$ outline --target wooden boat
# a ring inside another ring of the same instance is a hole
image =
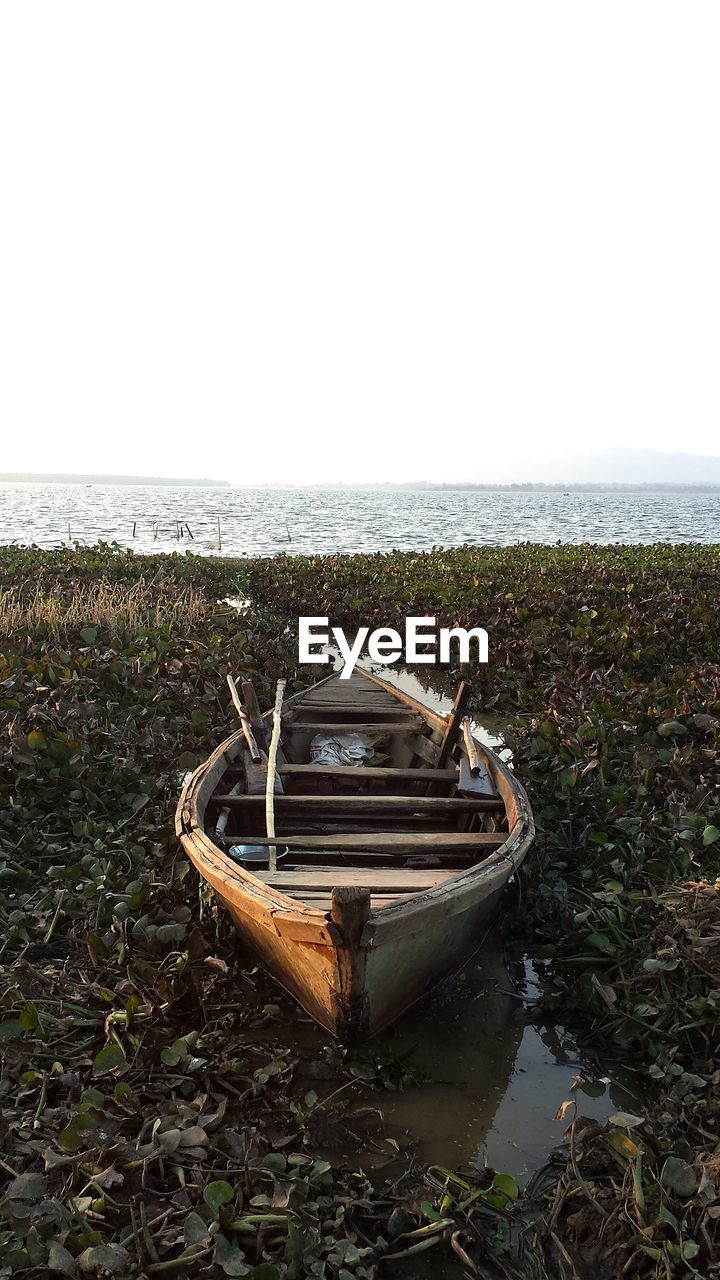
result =
[[[387,1025],[473,950],[505,887],[533,842],[534,824],[526,793],[510,769],[473,735],[464,714],[468,690],[463,686],[450,716],[444,718],[365,670],[357,669],[347,681],[335,674],[287,700],[282,711],[282,737],[272,795],[276,830],[268,838],[264,810],[268,771],[266,755],[254,762],[243,729],[227,739],[185,783],[176,813],[176,832],[188,856],[232,916],[245,943],[263,965],[323,1027],[341,1040],[369,1035]],[[357,766],[312,764],[309,746],[317,734],[363,733],[383,762]],[[260,747],[274,720],[272,710],[261,717],[249,686],[248,711]],[[275,869],[244,863],[246,846],[280,850]]]

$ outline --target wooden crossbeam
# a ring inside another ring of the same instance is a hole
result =
[[[360,887],[375,892],[417,892],[429,889],[454,878],[460,873],[456,871],[436,869],[419,870],[402,868],[352,868],[307,866],[301,871],[286,871],[281,868],[274,872],[253,872],[256,878],[282,891],[286,887],[296,892],[302,890],[323,890],[347,886]]]
[[[457,782],[459,774],[456,766],[444,769],[424,768],[401,768],[374,766],[344,766],[308,764],[281,764],[277,771],[283,776],[301,779],[314,776],[321,778],[336,778],[361,781],[415,782],[419,783],[436,782]]]
[[[297,719],[287,725],[287,732],[334,733],[362,733],[374,734],[417,733],[423,726],[422,719],[409,716],[407,720],[390,722],[314,722],[304,722]]]
[[[500,847],[508,838],[508,833],[479,832],[475,833],[456,832],[400,833],[382,832],[304,836],[278,836],[272,837],[250,834],[245,834],[239,839],[244,843],[264,846],[281,845],[293,850],[334,849],[338,851],[387,849],[393,852],[411,853],[455,849],[462,851],[475,849],[489,852]]]
[[[454,815],[463,813],[489,811],[502,811],[504,807],[500,799],[483,798],[383,795],[291,795],[285,794],[276,798],[275,806],[277,813],[298,812],[315,812],[331,814],[346,813],[364,816],[419,814],[442,815]],[[255,810],[264,797],[229,793],[212,797],[216,804],[230,808]]]

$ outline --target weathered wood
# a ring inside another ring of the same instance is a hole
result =
[[[468,764],[471,774],[478,775],[480,768],[480,762],[476,744],[472,735],[471,726],[469,718],[465,716],[462,721],[462,733],[464,746]]]
[[[413,855],[384,848],[367,850],[354,849],[350,851],[333,848],[321,849],[317,848],[297,849],[291,851],[290,862],[283,862],[283,867],[304,867],[308,862],[316,864],[319,860],[328,865],[342,866],[367,865],[365,864],[392,866],[402,863]],[[415,856],[427,856],[444,865],[449,864],[467,868],[478,861],[478,850],[471,848],[463,850],[451,849],[446,851],[436,846],[431,851],[425,850]],[[226,836],[214,837],[214,841],[218,846],[228,849],[246,839],[237,835]]]
[[[258,762],[253,761],[250,752],[247,748],[243,751],[242,759],[247,793],[253,795],[264,796],[266,791],[267,779],[266,765],[264,761]]]
[[[234,680],[228,672],[227,681],[235,708],[241,723],[242,728],[253,762],[259,763],[261,759],[261,754],[255,738],[249,718],[241,701]]]
[[[385,832],[309,836],[277,836],[271,837],[249,834],[242,838],[245,842],[268,847],[273,844],[286,846],[290,849],[336,849],[340,851],[386,848],[408,853],[430,851],[434,848],[466,850],[471,847],[483,852],[500,848],[508,838],[507,833],[460,832],[398,833],[389,831]]]
[[[266,791],[265,796],[266,826],[268,838],[274,837],[275,833],[274,808],[274,784],[276,775],[277,755],[280,740],[281,726],[282,704],[286,682],[283,678],[277,681],[273,720],[273,724],[268,755]],[[276,846],[272,844],[269,855],[269,865],[271,873],[276,869],[277,861],[277,855]]]
[[[458,784],[458,792],[465,796],[484,796],[490,798],[497,796],[497,791],[484,764],[478,760],[478,767],[475,773],[471,772],[467,757],[462,755],[460,765],[460,772]]]
[[[420,715],[424,721],[433,727],[444,730],[445,724],[444,718],[401,689],[390,684],[374,674],[362,668],[358,668],[361,677],[366,681],[371,682],[379,687],[393,698],[409,707]]]
[[[363,733],[386,736],[398,733],[418,733],[422,723],[414,719],[405,721],[387,722],[327,722],[306,722],[295,720],[288,727],[288,732],[296,733],[301,732],[333,734],[342,733]]]
[[[454,815],[492,810],[502,810],[503,806],[499,798],[481,798],[391,795],[285,794],[277,799],[276,811],[285,815],[292,813],[315,812],[332,814],[345,813],[364,816],[420,814],[441,815]],[[219,805],[237,809],[254,811],[261,801],[259,796],[240,795],[235,791],[224,795],[217,795],[212,798]]]
[[[414,745],[414,753],[430,764],[434,764],[438,758],[440,747],[438,743],[433,742],[430,738],[419,735]],[[433,771],[433,783],[441,780],[445,771],[439,768]],[[418,774],[423,771],[417,770]]]
[[[471,687],[463,680],[458,690],[453,708],[447,720],[447,725],[437,759],[438,768],[443,768],[456,744],[460,729],[471,695]]]
[[[331,900],[331,918],[342,942],[337,951],[340,988],[339,1028],[343,1038],[351,1040],[366,1033],[369,1022],[369,1011],[364,978],[365,974],[366,954],[360,943],[361,937],[369,916],[371,902],[370,893],[366,888],[353,886],[333,888]]]
[[[354,718],[368,720],[378,717],[400,719],[409,723],[414,722],[419,726],[424,723],[410,709],[391,705],[387,706],[368,705],[367,703],[317,704],[303,704],[293,711],[292,717],[288,718],[288,723],[299,723],[303,715],[317,719],[323,716],[331,716],[346,720]]]
[[[284,776],[301,778],[316,775],[320,778],[337,778],[369,782],[378,781],[420,783],[443,781],[450,783],[458,780],[459,774],[456,766],[442,770],[419,768],[398,768],[379,766],[344,766],[286,763],[278,767],[279,773]]]
[[[259,705],[253,684],[248,679],[241,682],[242,695],[247,713],[258,745],[264,749],[267,745],[267,729]]]
[[[451,870],[431,869],[426,870],[398,868],[348,868],[307,866],[301,871],[285,871],[281,867],[275,872],[255,872],[256,878],[281,890],[322,889],[344,886],[359,886],[372,892],[416,892],[425,891],[456,877],[459,873]]]

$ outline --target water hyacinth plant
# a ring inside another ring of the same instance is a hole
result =
[[[718,548],[691,546],[465,548],[446,552],[244,560],[136,556],[110,548],[1,551],[0,971],[3,1132],[0,1271],[10,1274],[369,1278],[442,1256],[456,1274],[482,1274],[495,1264],[507,1276],[595,1275],[674,1276],[712,1274],[720,1227],[720,1092],[716,1058],[720,997],[720,840]],[[350,1059],[329,1044],[317,1052],[310,1091],[299,1052],[284,1041],[288,1006],[269,981],[244,963],[175,844],[171,820],[181,778],[228,733],[225,675],[251,678],[265,706],[280,675],[299,689],[314,677],[297,663],[297,620],[309,603],[345,627],[399,625],[407,614],[434,614],[440,626],[487,627],[490,662],[471,673],[477,706],[506,725],[518,771],[530,789],[540,836],[503,926],[535,949],[545,969],[544,1007],[615,1045],[638,1075],[642,1105],[599,1125],[580,1116],[568,1098],[566,1146],[527,1190],[499,1171],[403,1170],[385,1187],[357,1167],[358,1138],[328,1151],[329,1132],[361,1131],[387,1087],[416,1087],[392,1064]],[[229,597],[251,600],[242,613],[220,602]]]

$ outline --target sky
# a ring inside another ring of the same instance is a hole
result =
[[[716,3],[618,2],[434,2],[185,3],[18,0],[0,6],[0,469],[206,476],[233,482],[531,479],[528,459],[625,446],[718,454],[720,324],[719,9]]]

